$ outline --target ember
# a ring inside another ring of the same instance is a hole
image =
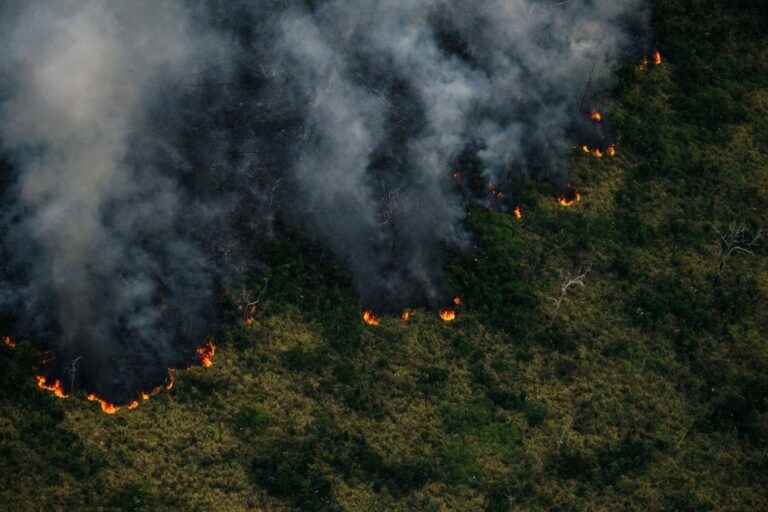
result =
[[[597,111],[593,111],[590,115],[590,119],[595,122],[599,123],[603,121],[603,117],[601,113]]]
[[[12,349],[16,347],[16,343],[14,339],[9,336],[6,336],[2,338],[2,340],[3,344]]]
[[[567,207],[573,206],[575,204],[580,201],[581,196],[579,192],[572,189],[560,195],[558,199],[558,203],[562,206]]]
[[[199,359],[202,365],[207,368],[213,366],[213,360],[215,353],[215,345],[211,340],[207,340],[205,344],[196,350]]]
[[[362,316],[363,321],[368,325],[375,326],[379,325],[380,319],[370,310],[367,309],[363,311]]]
[[[59,379],[55,379],[52,383],[48,383],[46,376],[37,375],[35,377],[37,384],[38,388],[48,391],[52,392],[56,397],[61,398],[68,398],[68,395],[65,395],[63,385]]]
[[[513,214],[514,216],[517,220],[521,220],[522,218],[522,210],[520,206],[516,206],[513,210]]]
[[[450,308],[443,308],[445,309],[441,309],[439,313],[440,317],[443,321],[448,322],[454,321],[456,317],[456,311]]]

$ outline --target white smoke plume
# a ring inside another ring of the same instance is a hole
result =
[[[84,354],[92,386],[119,397],[180,357],[181,345],[198,342],[213,326],[208,314],[216,301],[216,282],[229,283],[234,270],[258,264],[261,241],[280,234],[283,225],[321,243],[346,264],[364,305],[386,310],[415,305],[439,305],[447,296],[440,276],[446,247],[469,247],[472,238],[463,225],[467,197],[484,203],[489,185],[502,187],[514,198],[513,178],[522,174],[564,182],[574,134],[582,130],[585,92],[604,91],[621,59],[647,41],[648,7],[646,0],[489,0],[477,3],[454,0],[272,0],[260,2],[233,0],[33,1],[11,0],[0,7],[0,149],[3,155],[0,308],[36,337],[48,337],[63,361]],[[473,161],[473,175],[457,183],[451,176],[460,161]]]

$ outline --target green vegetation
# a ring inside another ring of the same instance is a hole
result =
[[[453,259],[447,271],[466,304],[456,323],[444,324],[432,313],[419,310],[409,324],[385,317],[377,328],[363,328],[348,277],[327,258],[285,244],[273,247],[273,267],[253,326],[246,328],[238,318],[221,337],[214,368],[178,371],[176,386],[133,411],[106,417],[93,403],[78,399],[58,400],[35,389],[31,371],[39,356],[26,339],[14,351],[0,345],[0,510],[242,511],[247,510],[366,511],[541,510],[768,511],[768,242],[752,239],[768,224],[768,16],[759,1],[658,0],[656,10],[657,41],[667,61],[642,72],[631,62],[618,72],[619,82],[607,113],[620,129],[619,156],[601,161],[574,153],[572,179],[584,196],[575,207],[561,208],[543,184],[532,184],[524,219],[473,209],[469,218],[482,246],[478,253]],[[583,286],[571,286],[558,306],[563,279],[586,273]],[[253,281],[253,290],[264,289],[265,277]]]

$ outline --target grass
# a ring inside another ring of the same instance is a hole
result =
[[[768,44],[763,30],[768,20],[759,3],[704,0],[658,0],[655,13],[658,42],[667,62],[641,73],[631,61],[620,70],[609,115],[621,133],[618,158],[601,161],[575,154],[571,176],[584,198],[574,208],[559,208],[544,185],[526,184],[530,207],[521,222],[507,215],[473,209],[469,218],[481,251],[451,260],[447,274],[467,304],[456,322],[445,325],[432,313],[420,310],[406,327],[397,318],[384,318],[379,328],[363,328],[348,276],[325,257],[306,257],[301,241],[274,245],[269,282],[256,323],[248,329],[234,320],[221,337],[214,368],[178,371],[176,386],[133,411],[109,417],[83,399],[57,400],[37,391],[30,375],[38,355],[27,339],[12,351],[0,345],[0,475],[0,510],[328,510],[591,510],[768,510],[768,250],[764,242],[720,264],[720,235],[735,221],[752,233],[768,224]],[[559,307],[554,306],[563,276],[587,269],[585,287],[572,287]],[[265,280],[254,278],[253,289],[262,289]]]

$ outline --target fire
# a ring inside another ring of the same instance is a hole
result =
[[[595,122],[599,123],[602,122],[603,118],[602,114],[600,112],[596,111],[592,111],[590,115],[590,119]]]
[[[99,402],[102,412],[106,414],[112,415],[116,413],[120,410],[120,407],[106,401],[100,398],[94,394],[91,393],[86,396],[87,400]]]
[[[415,312],[411,309],[404,309],[401,314],[401,319],[403,322],[407,322],[411,320]]]
[[[363,311],[362,316],[363,321],[368,325],[373,326],[378,326],[380,322],[379,318],[371,310],[367,309]]]
[[[580,201],[581,196],[579,192],[575,190],[571,190],[571,191],[561,194],[558,199],[558,203],[562,206],[567,207],[573,206],[575,204]]]
[[[440,317],[443,321],[448,322],[454,321],[456,317],[456,311],[450,308],[443,308],[445,309],[441,309],[439,313]]]
[[[585,145],[581,145],[581,149],[584,153],[588,154],[590,153],[590,149],[588,145],[584,144]]]
[[[134,410],[139,407],[139,402],[135,400],[128,404],[128,409],[130,410]]]
[[[215,353],[215,345],[211,340],[207,340],[205,344],[196,350],[198,356],[201,363],[204,367],[209,367],[213,366],[213,360]]]
[[[657,50],[654,50],[653,55],[653,60],[655,65],[661,65],[663,61],[661,53]]]
[[[2,340],[3,344],[12,349],[16,348],[16,343],[14,339],[9,336],[6,336],[2,338]]]
[[[37,384],[38,388],[48,391],[52,392],[56,397],[61,398],[68,398],[68,395],[65,394],[63,386],[59,379],[55,379],[52,383],[48,383],[47,378],[41,375],[36,375],[35,377]]]
[[[594,156],[599,159],[603,157],[604,156],[602,151],[598,148],[594,148],[592,151],[593,156]]]
[[[175,371],[172,369],[168,369],[168,380],[166,384],[166,390],[170,390],[173,388],[175,381]]]
[[[462,300],[460,296],[454,296],[452,300],[453,304],[457,306],[463,305],[462,304]]]
[[[606,150],[606,154],[610,157],[615,157],[617,153],[617,151],[615,145],[612,144],[608,146]]]
[[[520,206],[516,206],[513,210],[513,214],[514,216],[517,220],[521,220],[522,218],[522,210]]]

